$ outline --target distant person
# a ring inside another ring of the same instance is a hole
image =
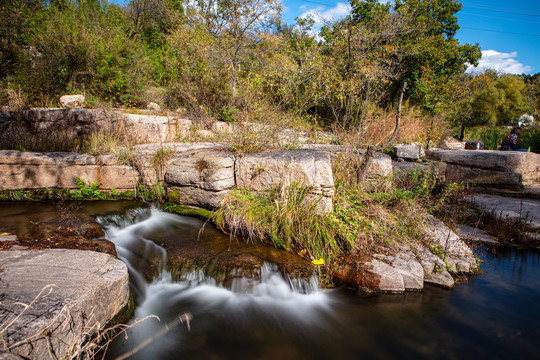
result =
[[[515,127],[508,136],[505,137],[501,144],[501,150],[504,151],[528,151],[524,148],[520,148],[518,145],[519,139],[518,140],[519,136],[523,133],[520,127]]]

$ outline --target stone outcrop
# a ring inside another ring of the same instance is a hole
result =
[[[456,273],[463,273],[467,274],[476,270],[477,266],[476,259],[472,251],[459,237],[459,236],[439,220],[434,217],[430,216],[428,223],[424,230],[431,241],[432,249],[436,252],[440,251],[446,262],[446,268],[450,271]]]
[[[90,336],[100,330],[127,305],[129,296],[128,272],[124,263],[106,254],[87,251],[71,250],[45,250],[41,251],[0,251],[0,316],[2,320],[2,336],[5,341],[9,351],[25,358],[40,359],[53,358],[65,358]],[[27,311],[18,303],[31,304]]]
[[[396,157],[407,160],[412,161],[421,159],[425,157],[425,153],[422,146],[416,145],[399,145],[394,147],[394,153]]]
[[[192,126],[193,121],[173,116],[159,116],[140,114],[128,114],[118,113],[117,116],[128,125],[127,131],[134,139],[138,143],[161,143],[170,142],[187,137]]]
[[[217,207],[222,199],[229,191],[235,187],[235,156],[231,153],[206,151],[174,159],[168,167],[165,174],[165,182],[170,191],[176,191],[179,196],[178,202],[206,207]]]
[[[10,150],[0,150],[0,190],[27,189],[54,188],[76,188],[76,177],[80,178],[89,183],[99,183],[101,189],[107,190],[114,189],[122,191],[135,189],[138,179],[138,174],[132,167],[118,163],[113,156],[101,156],[95,157],[87,154],[69,153],[33,153]]]
[[[534,199],[520,199],[494,195],[482,194],[475,194],[466,198],[465,200],[474,206],[487,213],[494,216],[502,221],[519,221],[523,223],[527,223],[534,231],[540,230],[540,200]]]
[[[318,202],[318,206],[321,212],[329,212],[332,208],[332,200],[334,193],[334,186],[330,158],[327,153],[314,150],[294,150],[238,155],[222,151],[203,150],[199,152],[186,153],[173,158],[167,168],[165,174],[165,183],[169,191],[175,191],[178,196],[178,201],[182,203],[206,207],[216,207],[227,193],[234,188],[245,189],[257,191],[273,189],[283,186],[288,187],[296,183],[300,186],[309,188],[309,194]]]
[[[528,152],[500,151],[435,150],[431,150],[426,153],[431,159],[447,163],[445,177],[447,181],[452,181],[473,182],[481,184],[491,184],[519,186],[524,182],[533,181],[537,181],[540,177],[540,154]]]
[[[332,208],[332,199],[334,195],[334,185],[330,157],[327,153],[313,150],[289,150],[263,153],[247,154],[238,157],[235,166],[236,186],[241,189],[245,189],[257,191],[275,188],[282,186],[289,187],[295,183],[300,186],[309,188],[309,194],[315,197],[321,212],[330,212]]]
[[[76,108],[82,108],[84,105],[85,101],[85,97],[82,95],[65,95],[61,97],[60,98],[60,102],[62,106],[63,107],[71,109]]]
[[[475,257],[471,250],[454,232],[436,218],[430,217],[424,230],[427,237],[427,244],[401,245],[390,254],[376,254],[368,259],[360,259],[344,265],[338,265],[334,275],[336,282],[351,286],[362,290],[388,292],[418,291],[423,289],[425,284],[448,288],[452,288],[454,284],[453,274],[473,274],[478,268]]]

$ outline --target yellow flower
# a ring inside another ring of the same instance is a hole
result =
[[[324,265],[325,263],[325,262],[323,258],[319,258],[321,259],[316,260],[318,259],[315,259],[311,262],[315,265]]]

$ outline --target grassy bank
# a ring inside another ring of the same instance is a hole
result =
[[[429,213],[437,212],[452,198],[458,194],[462,187],[455,184],[444,184],[440,183],[434,170],[424,171],[418,169],[409,173],[362,184],[344,183],[336,186],[333,210],[327,214],[321,214],[317,206],[319,201],[310,194],[310,189],[295,186],[285,189],[257,192],[238,190],[231,192],[215,212],[213,218],[218,227],[234,236],[243,236],[249,241],[263,241],[295,253],[315,264],[325,262],[325,273],[330,273],[334,264],[340,260],[351,256],[360,257],[376,253],[387,253],[403,244],[411,245],[424,242],[423,227]]]

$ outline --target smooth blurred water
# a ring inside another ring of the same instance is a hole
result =
[[[271,264],[265,264],[260,272],[260,279],[236,278],[228,288],[204,275],[202,271],[188,271],[176,282],[165,269],[166,251],[151,239],[153,232],[160,231],[160,237],[169,236],[180,242],[197,233],[203,223],[198,220],[164,213],[155,209],[131,210],[126,216],[100,217],[110,239],[115,243],[119,254],[128,265],[137,303],[135,318],[141,319],[152,314],[161,319],[149,318],[128,330],[128,338],[120,337],[109,348],[107,356],[112,359],[132,351],[145,342],[150,343],[132,355],[131,359],[422,359],[479,359],[540,358],[540,253],[531,251],[474,249],[481,259],[483,273],[460,283],[452,291],[428,287],[423,292],[398,295],[378,295],[364,296],[343,289],[319,290],[314,279],[292,280],[280,272]],[[140,267],[146,255],[160,270],[152,282],[146,281]],[[190,317],[189,326],[184,317],[187,313]]]

